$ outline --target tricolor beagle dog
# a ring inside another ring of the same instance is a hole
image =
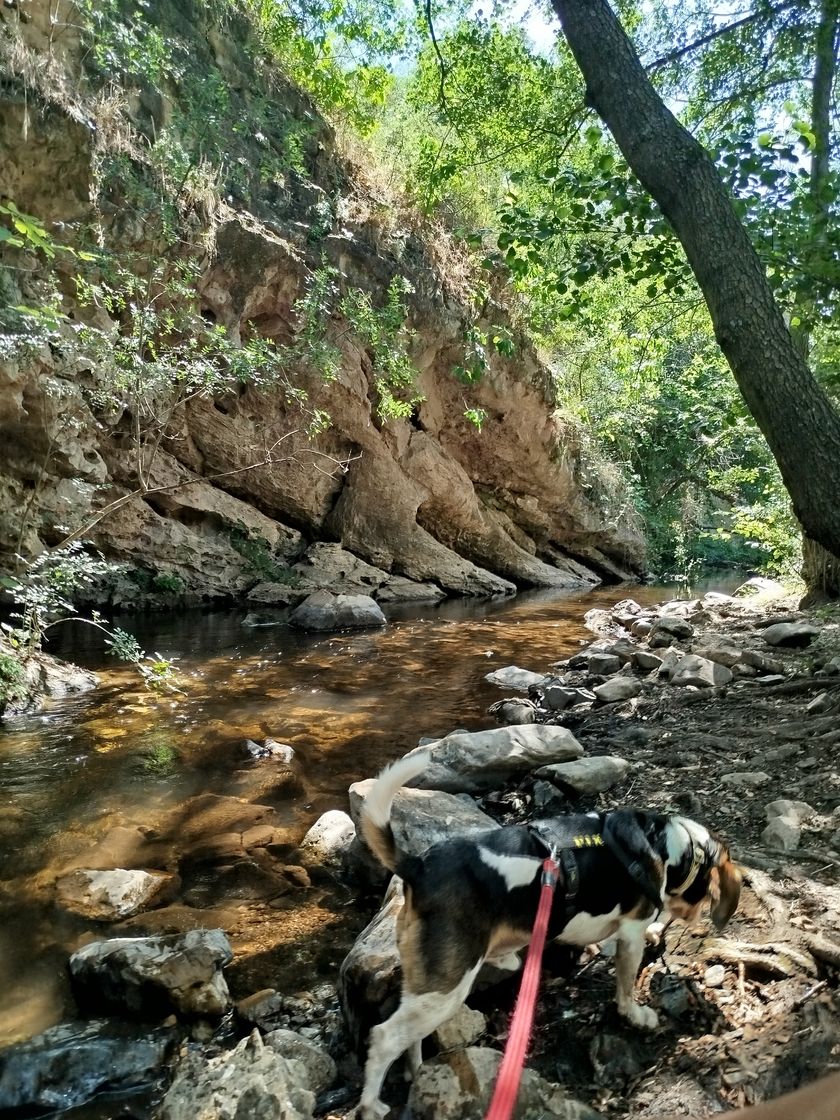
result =
[[[379,1098],[384,1077],[393,1061],[406,1050],[412,1075],[421,1064],[421,1040],[452,1016],[467,996],[484,962],[515,971],[520,965],[519,951],[529,943],[539,899],[543,859],[553,850],[560,865],[560,878],[547,937],[580,946],[616,938],[617,1009],[635,1026],[651,1030],[658,1025],[654,1010],[635,1001],[634,988],[645,945],[645,931],[659,911],[691,922],[708,898],[714,924],[721,929],[737,908],[742,878],[725,844],[702,825],[683,817],[630,809],[556,818],[438,842],[418,858],[399,853],[390,822],[391,803],[398,789],[426,769],[429,753],[416,751],[382,771],[361,809],[361,834],[381,864],[404,879],[405,902],[396,926],[403,980],[401,1003],[392,1016],[371,1031],[361,1106],[365,1120],[382,1117],[389,1111]]]

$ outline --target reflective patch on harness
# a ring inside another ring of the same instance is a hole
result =
[[[573,843],[576,848],[595,846],[604,846],[603,837],[599,834],[587,834],[585,835],[578,835],[573,837]]]

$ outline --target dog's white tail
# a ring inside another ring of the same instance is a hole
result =
[[[388,870],[395,871],[399,855],[390,822],[390,816],[393,799],[398,790],[427,767],[430,759],[429,751],[421,751],[404,757],[384,769],[377,778],[373,787],[362,805],[360,819],[362,837],[373,853]]]

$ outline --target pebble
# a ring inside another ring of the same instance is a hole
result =
[[[704,985],[709,988],[718,988],[723,984],[726,974],[725,965],[717,964],[707,968],[704,974]]]

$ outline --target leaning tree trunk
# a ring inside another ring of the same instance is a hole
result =
[[[706,301],[717,338],[746,403],[776,458],[796,515],[808,536],[840,558],[840,415],[812,375],[802,354],[797,350],[770,289],[764,270],[708,153],[668,110],[651,84],[631,44],[606,0],[551,0],[585,81],[588,101],[606,123],[632,170],[660,207],[680,240]]]

